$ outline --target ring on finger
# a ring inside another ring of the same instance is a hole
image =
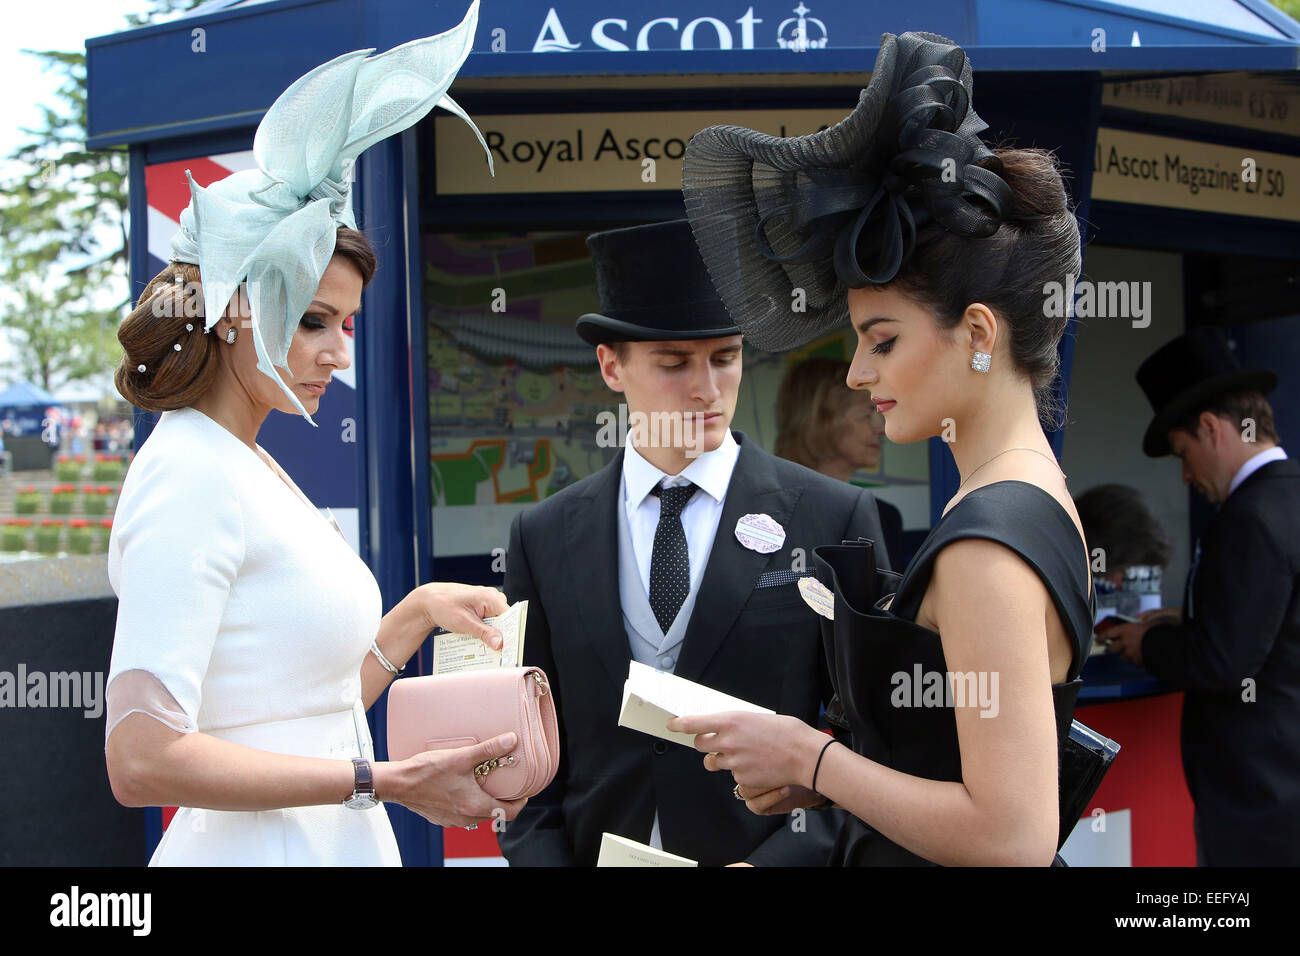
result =
[[[732,792],[734,797],[738,800],[742,801],[746,801],[746,798],[741,794],[740,789],[740,785],[737,783],[734,787]]]

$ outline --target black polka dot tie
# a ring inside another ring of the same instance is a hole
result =
[[[661,499],[661,512],[654,538],[650,574],[649,602],[662,631],[666,634],[672,625],[690,589],[690,567],[687,543],[680,514],[697,489],[694,484],[686,485],[666,488],[657,485],[651,492]]]

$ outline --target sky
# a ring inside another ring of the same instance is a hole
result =
[[[0,156],[7,155],[28,139],[19,128],[36,126],[40,120],[39,103],[54,103],[54,93],[58,85],[57,77],[42,70],[39,61],[20,52],[24,49],[84,50],[85,39],[126,29],[125,14],[145,11],[149,5],[145,0],[49,0],[45,2],[23,2],[5,5],[5,30],[0,31],[0,88],[20,94],[0,97]],[[0,333],[0,360],[7,358],[10,350]],[[6,384],[7,374],[0,371],[0,385]]]
[[[143,0],[51,0],[47,2],[9,4],[5,12],[6,29],[0,33],[0,78],[6,91],[22,91],[22,95],[0,98],[0,154],[7,154],[25,139],[18,131],[21,126],[32,126],[39,121],[38,103],[51,100],[58,83],[55,77],[42,71],[36,58],[20,54],[21,49],[84,50],[84,39],[125,29],[125,14],[147,10],[149,4]]]

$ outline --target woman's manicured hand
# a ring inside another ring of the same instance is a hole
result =
[[[496,651],[502,647],[502,636],[496,629],[484,623],[484,619],[504,613],[509,606],[503,594],[495,588],[451,583],[436,582],[422,585],[411,592],[411,597],[418,601],[429,631],[439,627],[451,632],[479,637],[485,644]]]
[[[667,730],[696,735],[694,748],[705,753],[704,765],[709,771],[729,770],[738,784],[750,791],[768,791],[790,784],[810,784],[817,757],[827,738],[823,734],[794,717],[734,711],[715,714],[669,719]]]
[[[778,788],[762,791],[742,786],[738,788],[740,796],[744,799],[749,810],[758,815],[784,815],[799,809],[807,809],[825,804],[827,800],[819,794],[805,787],[797,785],[788,785]]]
[[[526,803],[526,799],[503,801],[486,794],[474,772],[476,767],[494,758],[505,757],[515,750],[519,740],[513,732],[483,743],[455,749],[424,752],[402,761],[375,764],[375,788],[378,799],[399,803],[438,825],[467,827],[487,818],[513,820]]]

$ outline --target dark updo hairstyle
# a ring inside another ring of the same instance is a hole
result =
[[[125,353],[115,372],[114,383],[119,393],[132,405],[153,413],[192,406],[215,383],[219,370],[217,334],[203,334],[204,312],[199,266],[190,263],[170,262],[145,288],[131,313],[124,320],[116,333]],[[356,266],[366,287],[374,276],[378,263],[374,252],[363,233],[343,226],[337,230],[334,254]],[[173,347],[179,342],[183,347],[178,351]],[[187,323],[194,327],[193,331],[186,331]]]
[[[914,253],[890,283],[936,314],[941,329],[955,328],[969,304],[980,302],[992,309],[1010,333],[1010,353],[1016,366],[1032,383],[1040,420],[1046,429],[1059,426],[1065,409],[1056,398],[1054,387],[1059,374],[1058,344],[1069,319],[1046,315],[1044,286],[1050,282],[1067,283],[1067,275],[1079,276],[1082,260],[1079,227],[1071,209],[1055,155],[1042,149],[994,149],[1002,164],[1001,177],[1013,192],[1012,204],[996,233],[986,238],[964,238],[932,222],[918,229]]]

